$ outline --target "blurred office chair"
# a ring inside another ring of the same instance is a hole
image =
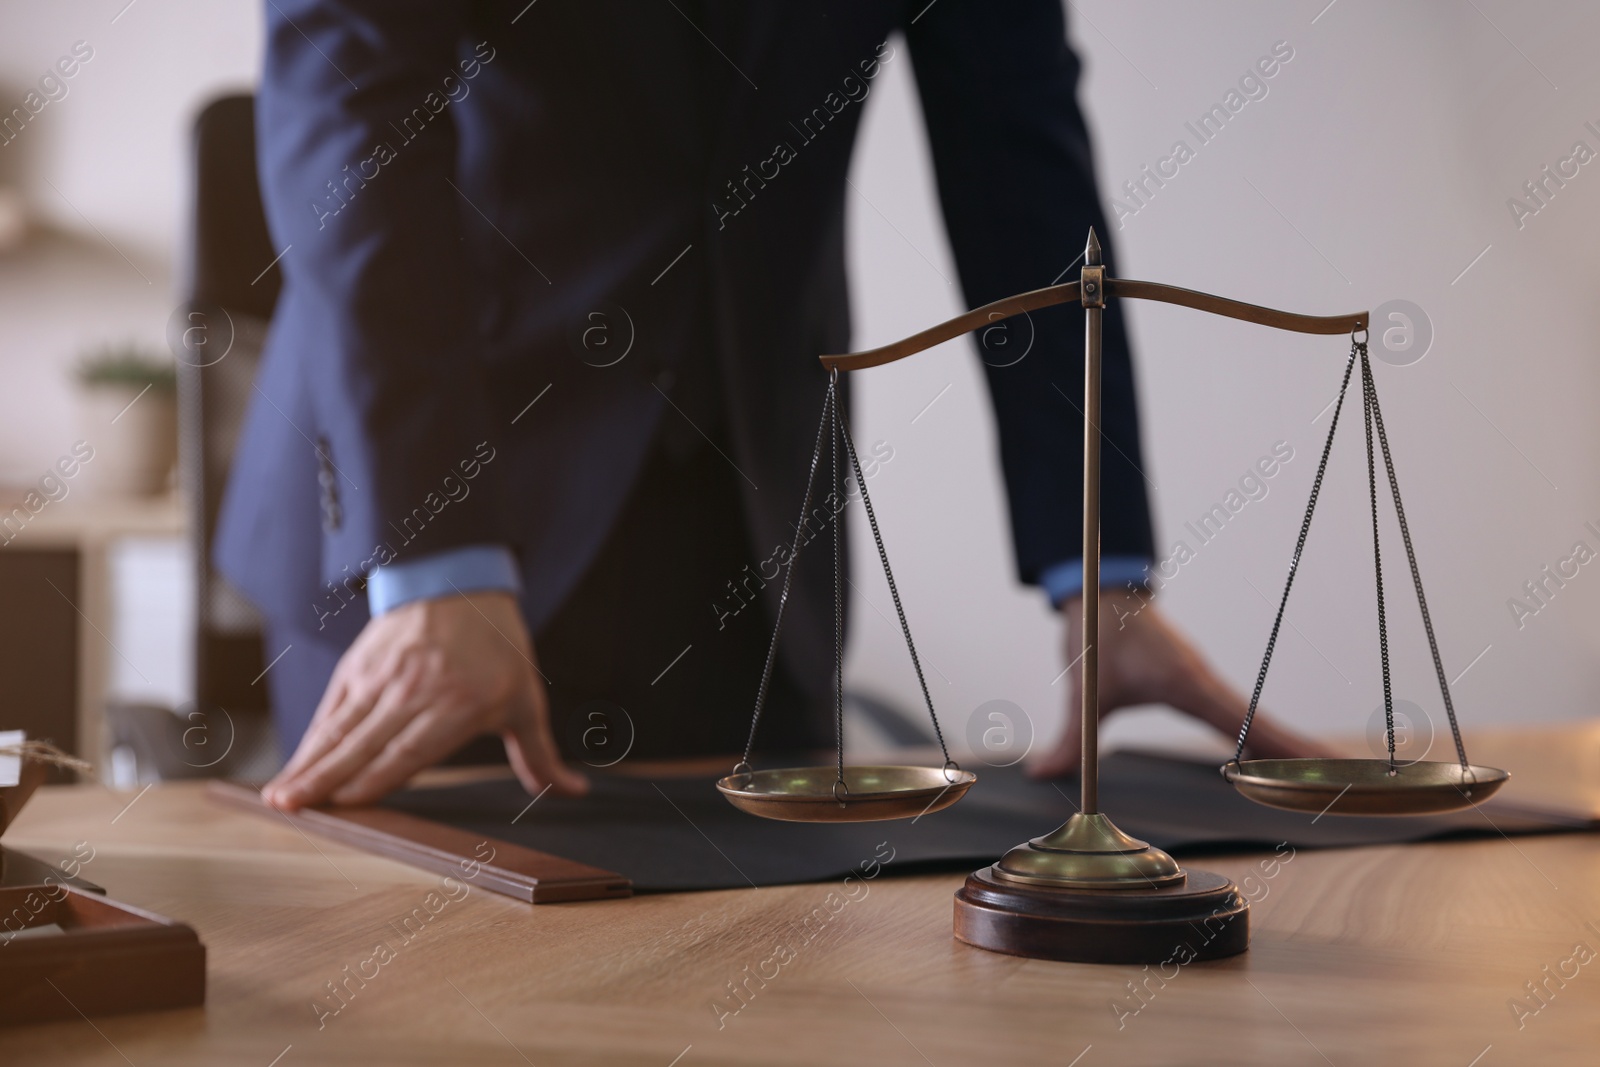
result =
[[[211,548],[223,490],[282,279],[264,216],[256,172],[253,96],[241,94],[220,97],[204,107],[196,119],[193,144],[194,209],[184,305],[169,324],[169,343],[178,359],[179,417],[179,476],[191,503],[190,535],[195,581],[194,706],[172,709],[136,704],[113,705],[109,710],[115,744],[133,755],[138,780],[217,776],[262,777],[276,768],[277,757],[272,740],[259,619],[253,607],[211,566]]]

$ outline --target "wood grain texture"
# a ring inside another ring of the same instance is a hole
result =
[[[270,818],[279,818],[317,834],[439,874],[462,877],[470,872],[476,885],[533,904],[623,898],[631,895],[631,881],[620,874],[497,839],[489,839],[452,826],[384,808],[307,808],[291,815],[267,807],[255,786],[218,780],[206,786],[207,798]]]
[[[84,871],[120,900],[190,923],[210,949],[207,1008],[108,1018],[0,1030],[0,1063],[240,1065],[290,1067],[357,1062],[411,1065],[657,1065],[746,1065],[1036,1063],[1090,1067],[1111,1064],[1437,1064],[1452,1067],[1591,1062],[1600,997],[1600,959],[1535,1003],[1524,988],[1570,960],[1579,941],[1599,950],[1600,852],[1593,836],[1567,835],[1297,854],[1271,867],[1271,856],[1207,857],[1198,865],[1231,876],[1251,901],[1252,949],[1240,957],[1186,966],[1170,979],[1137,967],[1050,963],[981,952],[951,938],[951,909],[960,874],[587,902],[535,908],[477,888],[446,904],[407,941],[395,926],[443,889],[440,877],[207,802],[196,785],[157,786],[139,799],[90,786],[43,788],[7,835],[7,843],[51,859],[87,839],[97,852]],[[1538,790],[1596,789],[1600,731],[1587,727],[1490,740],[1469,736],[1469,754],[1513,771],[1507,794],[1556,767]],[[353,978],[381,940],[395,955],[359,986]],[[339,980],[349,987],[339,1013],[322,1016],[313,1005]],[[1539,1010],[1518,1019],[1508,1005],[1516,998]],[[1041,833],[1061,817],[1041,812]]]

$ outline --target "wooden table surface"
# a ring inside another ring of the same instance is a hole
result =
[[[1253,948],[1242,957],[1166,970],[1025,961],[961,946],[949,936],[957,874],[701,893],[534,907],[304,835],[288,824],[211,805],[191,783],[118,794],[93,785],[42,790],[5,838],[7,844],[53,860],[85,841],[95,854],[82,872],[119,900],[192,923],[209,948],[207,1008],[73,1020],[0,1031],[0,1064],[235,1064],[278,1067],[341,1063],[486,1065],[917,1064],[1440,1064],[1455,1067],[1598,1062],[1600,1049],[1600,841],[1582,834],[1302,853],[1274,866],[1269,855],[1209,858],[1195,865],[1229,873],[1252,898]],[[1474,760],[1510,766],[1516,797],[1600,800],[1600,726],[1493,736],[1475,741]]]

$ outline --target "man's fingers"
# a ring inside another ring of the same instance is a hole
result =
[[[548,787],[559,795],[580,796],[588,793],[589,783],[585,776],[567,767],[560,757],[549,728],[544,695],[541,687],[536,691],[528,691],[515,698],[502,734],[509,762],[525,788],[533,795]],[[532,685],[540,686],[536,679]]]
[[[371,711],[316,761],[274,790],[274,804],[293,809],[322,802],[335,790],[346,783],[382,751],[402,730],[419,709],[412,706],[414,696],[413,671],[403,669],[401,674],[384,687]]]
[[[1209,724],[1230,741],[1236,738],[1248,708],[1247,699],[1202,664],[1191,671],[1192,677],[1186,692],[1172,703],[1177,709]],[[1300,758],[1331,755],[1331,751],[1324,745],[1283,725],[1274,715],[1259,709],[1252,723],[1247,748],[1255,758]]]
[[[371,673],[366,667],[366,656],[359,642],[342,655],[310,721],[308,728],[292,757],[273,779],[274,783],[286,783],[321,758],[342,740],[372,709],[382,692],[382,688],[353,683]]]
[[[524,787],[530,794],[537,795],[548,787],[560,796],[584,796],[589,790],[589,781],[585,776],[567,767],[553,750],[525,736],[526,731],[507,729],[502,735],[510,764]]]
[[[403,785],[415,774],[457,748],[476,732],[473,717],[459,713],[460,709],[431,708],[414,718],[389,741],[378,755],[332,792],[329,799],[334,803],[344,805],[372,803]]]
[[[382,693],[360,692],[347,684],[336,681],[329,688],[308,731],[291,759],[263,789],[264,799],[275,806],[294,808],[302,803],[291,799],[306,771],[333,751],[347,735],[371,714]]]
[[[287,779],[322,755],[348,730],[347,726],[335,727],[333,722],[349,723],[353,709],[345,710],[343,706],[351,696],[351,689],[341,672],[336,670],[321,698],[304,735],[292,756],[280,771],[275,780]],[[360,712],[360,716],[370,709],[370,700]],[[350,701],[353,706],[361,702]],[[334,739],[327,740],[331,733]]]

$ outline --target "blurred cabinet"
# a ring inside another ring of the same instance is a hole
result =
[[[116,541],[129,537],[183,536],[187,528],[186,509],[179,496],[146,499],[92,499],[76,496],[45,506],[20,529],[6,531],[10,539],[0,546],[0,676],[5,687],[0,699],[0,728],[26,728],[31,736],[45,737],[89,760],[104,774],[109,757],[105,714],[112,657],[123,655],[114,645],[109,557]],[[0,514],[13,514],[25,490],[0,490]]]
[[[73,605],[80,601],[78,552],[68,549],[40,549],[16,551],[10,546],[0,552],[0,679],[4,679],[4,695],[0,699],[0,729],[22,729],[31,737],[48,739],[64,749],[78,751],[79,630],[81,622]]]

